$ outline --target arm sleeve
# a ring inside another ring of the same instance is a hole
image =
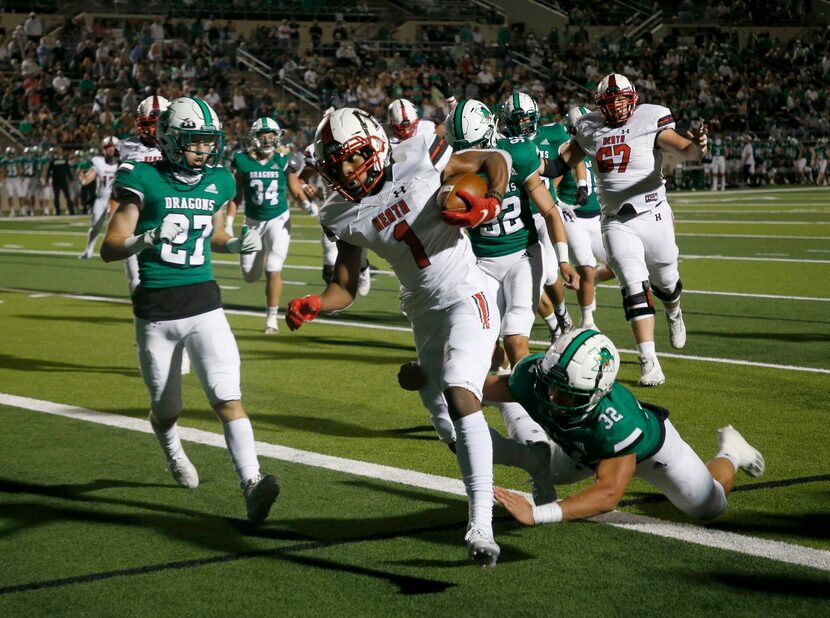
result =
[[[561,176],[570,171],[570,168],[567,164],[561,155],[554,159],[544,159],[545,166],[541,175],[548,178],[555,178]]]

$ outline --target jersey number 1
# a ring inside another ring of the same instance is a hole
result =
[[[393,229],[394,238],[399,241],[406,243],[409,247],[419,269],[423,269],[429,266],[431,263],[421,242],[406,221],[400,221]]]
[[[598,166],[600,173],[609,173],[613,171],[616,164],[617,166],[617,173],[625,173],[631,154],[631,149],[625,142],[611,146],[605,146],[597,151],[596,156]],[[621,160],[617,165],[616,158],[618,155],[623,155]]]

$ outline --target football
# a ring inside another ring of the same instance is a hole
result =
[[[444,184],[440,189],[438,195],[438,203],[443,210],[458,212],[466,212],[468,209],[466,203],[456,195],[458,190],[463,190],[479,197],[484,197],[488,189],[488,184],[484,178],[476,174],[470,173],[456,176],[446,179]]]

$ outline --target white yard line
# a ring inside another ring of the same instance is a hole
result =
[[[830,225],[830,221],[779,221],[757,220],[726,220],[692,219],[676,219],[675,224],[700,224],[723,225],[807,225],[811,226],[820,225]]]
[[[662,352],[658,352],[659,357],[734,365],[811,373],[826,374],[830,375],[830,369],[769,363],[714,357],[709,357]],[[45,293],[32,290],[24,290],[13,288],[0,288],[0,292],[22,293],[27,294],[34,298],[43,298],[54,296],[78,300],[112,303],[130,305],[130,299],[59,293]],[[336,319],[316,318],[313,323],[325,325],[407,333],[411,333],[411,328],[407,326],[388,325]],[[225,309],[225,314],[251,317],[262,317],[262,311]],[[531,344],[544,347],[549,346],[549,340],[530,340]],[[637,350],[620,348],[619,352],[636,355]]]
[[[688,524],[670,522],[619,511],[615,511],[594,519],[611,526],[704,546],[830,572],[830,552],[781,542],[764,539]],[[457,479],[372,463],[326,455],[258,441],[256,445],[259,456],[302,465],[318,468],[460,496],[466,496],[463,482]],[[22,409],[149,434],[153,433],[147,420],[102,412],[46,401],[0,393],[0,404]],[[219,448],[226,448],[224,436],[220,434],[181,426],[178,431],[183,440]]]
[[[706,238],[714,237],[719,238],[735,238],[758,239],[772,239],[777,240],[782,239],[805,240],[830,240],[830,236],[809,236],[787,235],[742,234],[719,234],[697,233],[684,233],[676,232],[675,236]]]

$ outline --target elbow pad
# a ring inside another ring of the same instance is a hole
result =
[[[549,178],[555,178],[563,175],[570,170],[570,168],[561,155],[553,160],[547,159],[542,175],[543,176]]]

